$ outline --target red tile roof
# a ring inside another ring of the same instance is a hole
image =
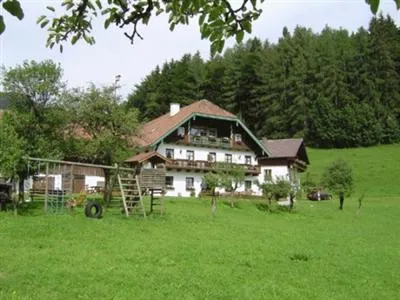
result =
[[[182,122],[189,117],[194,114],[201,114],[213,116],[229,118],[236,119],[236,116],[207,100],[201,100],[189,105],[181,108],[175,115],[171,116],[169,112],[143,125],[141,129],[140,137],[137,141],[139,145],[143,147],[151,145],[166,134],[171,130],[175,128]]]

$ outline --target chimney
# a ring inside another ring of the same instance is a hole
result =
[[[173,116],[177,114],[180,110],[180,104],[178,103],[170,103],[170,116]]]

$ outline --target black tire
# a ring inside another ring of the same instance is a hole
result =
[[[86,217],[92,218],[96,218],[98,219],[102,217],[103,208],[102,207],[100,203],[96,202],[88,202],[85,206],[85,213]]]

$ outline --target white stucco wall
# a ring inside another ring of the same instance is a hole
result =
[[[188,150],[194,151],[194,160],[208,161],[208,153],[212,152],[216,153],[216,158],[217,162],[225,162],[225,154],[232,154],[232,163],[245,164],[245,156],[250,154],[251,158],[251,165],[257,165],[257,162],[255,153],[251,151],[234,151],[227,149],[222,149],[202,147],[188,146],[179,145],[171,144],[161,144],[157,150],[161,155],[166,156],[166,149],[174,149],[174,159],[187,159],[186,154]]]
[[[289,180],[289,171],[287,166],[261,166],[261,171],[258,177],[259,182],[262,183],[264,182],[264,170],[269,169],[271,170],[271,173],[272,181],[276,181],[278,178],[281,179]]]
[[[105,181],[104,177],[96,176],[85,176],[85,186],[90,187],[98,186],[98,182],[101,181]]]
[[[187,159],[187,151],[189,150],[194,151],[194,160],[207,161],[209,152],[213,152],[216,153],[216,162],[225,162],[225,154],[232,154],[232,163],[241,164],[245,164],[245,156],[251,156],[251,164],[256,165],[258,164],[255,153],[251,151],[237,151],[235,150],[203,147],[188,146],[171,144],[161,144],[157,150],[161,155],[166,156],[166,149],[174,149],[174,159]],[[186,197],[190,196],[191,192],[186,190],[186,177],[193,177],[194,179],[195,194],[197,197],[201,190],[202,177],[207,173],[201,172],[172,171],[168,171],[167,176],[174,176],[174,190],[168,190],[166,196],[179,196]],[[245,180],[252,181],[252,190],[255,195],[262,195],[255,181],[259,180],[257,176],[248,176]],[[235,191],[240,192],[245,192],[245,186],[244,183]],[[218,192],[224,192],[224,189],[219,189]]]
[[[188,197],[191,195],[191,191],[186,191],[186,177],[193,177],[194,179],[195,196],[197,197],[201,191],[201,185],[203,176],[207,173],[201,172],[202,173],[196,172],[188,172],[168,171],[166,176],[170,176],[174,177],[173,182],[174,189],[167,190],[166,196],[171,196],[178,197],[176,196]],[[258,185],[253,181],[257,181],[257,176],[248,176],[245,180],[252,181],[252,190],[255,195],[261,195],[261,191],[259,190]],[[239,186],[236,192],[245,192],[245,187],[244,183]],[[225,192],[225,189],[217,189],[217,192]]]
[[[173,183],[174,189],[168,190],[167,191],[166,196],[176,196],[188,197],[191,195],[191,191],[187,191],[186,188],[186,177],[193,177],[194,179],[195,196],[197,197],[201,190],[202,176],[204,176],[204,173],[184,172],[168,171],[166,176],[173,176]]]

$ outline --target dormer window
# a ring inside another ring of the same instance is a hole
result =
[[[185,133],[185,128],[183,127],[179,127],[177,133],[178,136],[180,137],[184,137]]]
[[[240,134],[236,134],[235,133],[234,138],[235,143],[242,143],[242,135]]]

